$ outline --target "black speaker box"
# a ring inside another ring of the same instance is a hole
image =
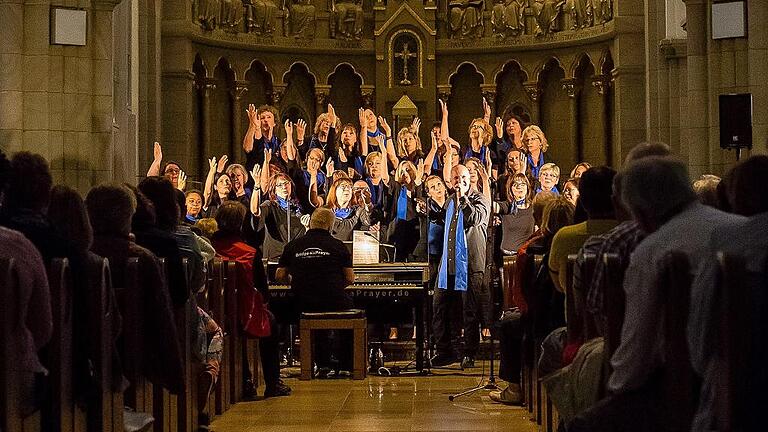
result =
[[[752,148],[752,94],[725,94],[719,96],[720,146],[725,149],[734,148]]]

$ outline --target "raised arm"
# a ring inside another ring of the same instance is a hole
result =
[[[318,207],[323,206],[324,202],[321,196],[319,196],[318,191],[317,179],[318,171],[310,167],[309,163],[307,170],[309,174],[310,179],[309,190],[309,201],[313,206]],[[332,161],[329,157],[330,164],[332,165]]]
[[[146,176],[149,177],[156,176],[160,176],[161,174],[160,170],[162,161],[162,150],[161,146],[158,142],[154,142],[153,153],[153,161],[148,170]]]
[[[207,210],[210,203],[210,198],[212,194],[212,190],[215,173],[216,173],[217,163],[216,157],[214,155],[209,161],[209,170],[205,182],[203,193],[203,208]]]
[[[272,156],[272,150],[265,148],[264,151],[265,155],[263,164],[261,170],[261,185],[264,186],[268,185],[270,179],[271,171],[270,164]]]
[[[432,133],[430,133],[431,145],[430,149],[426,155],[424,159],[424,166],[426,172],[431,173],[431,169],[433,165],[437,152],[437,144],[435,135]]]
[[[379,159],[379,164],[381,176],[381,180],[385,186],[389,186],[390,175],[389,174],[386,155],[382,153]]]
[[[442,141],[447,143],[449,135],[448,118],[448,109],[447,104],[448,103],[439,98],[439,102],[441,110],[442,116],[441,120],[440,137]]]
[[[397,158],[394,146],[391,127],[388,124],[385,118],[379,115],[378,120],[385,135],[385,141],[382,150],[386,152],[387,158],[392,162],[395,167],[397,167],[399,163],[399,159]]]
[[[490,124],[491,116],[491,107],[487,101],[485,97],[483,97],[483,105],[484,117],[483,117],[486,122]]]
[[[294,126],[292,122],[288,119],[284,122],[284,126],[286,133],[286,138],[283,144],[286,148],[286,156],[288,160],[295,160],[297,151],[296,147],[293,140],[293,132]]]
[[[305,145],[305,139],[304,139],[306,127],[306,121],[302,119],[298,119],[296,125],[296,136],[297,134],[296,143],[296,147],[301,147]]]
[[[358,117],[360,125],[360,133],[358,134],[361,147],[360,148],[361,155],[364,157],[368,155],[368,142],[367,127],[365,115],[365,109],[361,107],[358,111]]]
[[[253,149],[253,142],[262,138],[262,132],[259,123],[259,116],[254,104],[249,104],[249,105],[246,111],[249,121],[249,126],[243,140],[243,148],[246,153],[250,153]]]
[[[452,185],[451,172],[453,167],[452,164],[452,158],[451,156],[452,148],[449,146],[443,156],[443,179],[446,185]]]
[[[259,217],[260,215],[261,188],[261,168],[256,164],[250,174],[254,181],[254,185],[250,201],[250,208],[251,212],[254,216]]]
[[[488,175],[487,167],[478,167],[478,175],[479,175],[482,187],[482,193],[488,203],[492,203],[491,189],[490,184],[489,173]]]

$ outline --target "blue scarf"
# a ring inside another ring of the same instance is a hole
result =
[[[381,203],[381,199],[383,194],[381,194],[382,183],[380,181],[379,185],[374,185],[372,182],[370,177],[366,177],[365,181],[368,185],[371,193],[371,200],[374,205],[378,207]]]
[[[516,201],[515,202],[516,206],[518,207],[526,204],[526,200],[524,197],[523,199]]]
[[[335,210],[335,215],[337,218],[344,219],[348,218],[353,212],[354,210],[351,208],[340,208]]]
[[[466,291],[468,286],[468,253],[463,220],[463,214],[460,214],[456,226],[455,251],[455,290],[460,291]],[[438,278],[438,288],[443,289],[447,289],[448,285],[448,266],[446,252],[450,249],[448,248],[450,231],[449,226],[453,218],[455,211],[462,211],[456,207],[454,198],[449,203],[446,212],[445,226],[443,240],[443,252],[440,263]]]
[[[553,189],[549,190],[556,195],[560,196],[560,193],[556,185],[551,188]],[[537,193],[542,192],[542,188],[540,186],[536,188],[535,193]]]
[[[276,201],[282,210],[287,210],[289,206],[289,202],[286,200],[278,196],[276,196]]]
[[[280,142],[275,134],[269,142],[266,137],[267,136],[262,136],[262,140],[265,149],[269,149],[272,150],[274,156],[280,157]]]
[[[407,220],[407,212],[408,202],[407,189],[405,186],[401,186],[396,208],[397,219],[402,220]]]
[[[318,171],[316,178],[317,186],[319,191],[325,187],[326,179],[326,175],[322,171]],[[309,173],[306,169],[303,172],[304,183],[305,187],[309,187],[311,178]]]
[[[527,163],[531,168],[531,175],[534,179],[538,179],[541,166],[544,165],[544,152],[542,151],[539,158],[538,164],[534,163],[533,159],[530,153],[527,156]]]
[[[366,130],[367,136],[370,138],[375,138],[379,136],[379,135],[383,135],[383,131],[382,133],[378,128],[373,132],[371,132]]]

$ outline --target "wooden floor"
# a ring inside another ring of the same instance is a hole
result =
[[[346,379],[300,381],[292,378],[284,381],[294,390],[291,396],[237,404],[225,414],[213,422],[212,429],[217,432],[282,432],[325,431],[335,432],[358,431],[491,431],[532,432],[536,430],[535,424],[529,420],[528,413],[524,408],[495,404],[488,398],[486,390],[449,402],[448,395],[477,384],[481,368],[469,370],[477,376],[457,376],[446,370],[430,377],[370,377],[361,381]]]

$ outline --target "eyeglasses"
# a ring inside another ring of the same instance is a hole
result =
[[[514,182],[513,185],[513,187],[527,187],[527,184],[523,182]]]
[[[279,182],[274,185],[277,187],[283,188],[285,187],[289,187],[287,186],[291,183],[289,182]]]
[[[540,177],[543,177],[557,179],[559,176],[551,172],[544,172],[540,174]]]
[[[345,190],[352,190],[352,187],[349,185],[345,185],[347,184],[338,186],[338,189]]]
[[[178,168],[169,167],[167,168],[166,168],[164,173],[179,173],[180,171],[180,169]]]
[[[471,129],[483,129],[484,131],[485,127],[481,124],[473,124],[471,127]]]
[[[354,187],[351,189],[355,192],[361,192],[366,190],[367,189],[369,188],[365,187]]]

